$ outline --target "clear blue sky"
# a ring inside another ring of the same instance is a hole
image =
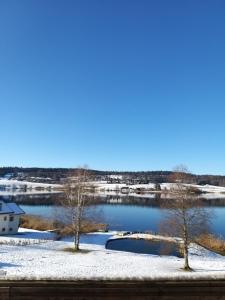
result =
[[[186,164],[192,172],[201,173],[225,174],[225,0],[219,0],[64,0],[0,0],[0,135],[0,165],[7,166],[73,167],[86,163],[92,168],[114,170],[169,170],[179,163]]]

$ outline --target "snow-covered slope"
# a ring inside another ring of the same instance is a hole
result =
[[[170,256],[160,256],[144,254],[138,254],[109,250],[104,249],[107,239],[111,237],[113,233],[95,233],[86,235],[81,238],[81,248],[91,251],[87,253],[79,253],[75,254],[63,251],[64,248],[72,245],[71,241],[46,241],[42,243],[23,246],[17,246],[1,245],[0,260],[1,279],[20,279],[24,278],[31,279],[127,279],[142,279],[146,278],[157,279],[186,278],[225,278],[225,258],[198,247],[192,250],[190,257],[190,263],[194,271],[189,273],[181,270],[183,263],[183,259]],[[37,236],[38,232],[26,230],[23,230],[23,237],[31,235],[29,238]],[[13,239],[22,238],[18,236]],[[42,234],[39,233],[40,239]],[[6,272],[4,276],[3,271]]]
[[[28,189],[37,189],[39,188],[44,189],[55,188],[59,188],[62,186],[58,184],[52,184],[33,182],[22,181],[7,179],[0,179],[0,187],[5,187],[9,189],[22,189],[26,187]]]
[[[96,182],[95,184],[97,192],[98,191],[102,191],[100,192],[106,191],[110,192],[111,191],[121,191],[121,189],[126,188],[130,189],[131,192],[140,189],[138,190],[147,191],[154,191],[155,189],[155,185],[154,183],[142,184],[126,185],[128,184],[114,184],[116,183],[111,184],[106,182]],[[224,193],[225,195],[225,187],[208,185],[201,185],[187,184],[185,185],[190,186],[199,190],[203,192],[204,193],[214,193],[219,194],[219,193],[223,194]],[[174,187],[174,183],[161,183],[160,185],[162,193],[163,192],[168,192]]]

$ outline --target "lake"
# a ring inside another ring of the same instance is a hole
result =
[[[123,196],[109,197],[107,196],[100,199],[97,205],[95,205],[100,222],[108,223],[109,227],[109,230],[141,231],[147,231],[158,232],[160,221],[163,219],[165,211],[159,205],[159,201],[158,196],[154,198],[127,196],[121,197]],[[225,237],[225,199],[221,198],[222,199],[215,199],[205,200],[206,208],[212,216],[212,223],[211,228],[213,233]],[[51,205],[45,205],[43,200],[37,198],[36,195],[35,200],[36,205],[28,205],[29,201],[25,201],[26,204],[22,204],[21,197],[19,202],[22,209],[27,213],[43,216],[49,218],[53,218],[57,215],[59,211],[62,211],[62,207]],[[9,201],[16,201],[16,197]],[[54,203],[55,195],[52,195]],[[44,203],[38,206],[37,203]],[[49,195],[48,200],[49,202]]]

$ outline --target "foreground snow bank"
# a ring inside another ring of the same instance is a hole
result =
[[[59,241],[46,241],[45,243],[33,244],[25,246],[19,246],[1,245],[0,252],[0,271],[6,271],[5,275],[0,272],[0,279],[62,279],[66,280],[95,279],[147,279],[204,278],[225,278],[225,259],[221,256],[198,247],[192,250],[190,257],[191,266],[194,268],[194,272],[188,273],[181,270],[183,263],[183,259],[170,256],[158,256],[143,254],[139,254],[109,250],[105,249],[105,242],[115,234],[110,232],[108,233],[94,233],[85,235],[81,237],[81,248],[91,251],[84,253],[73,253],[62,251],[66,247],[72,247],[73,243],[69,240]],[[38,234],[44,236],[42,232],[21,230],[24,235],[31,238]]]
[[[53,232],[49,231],[40,231],[31,229],[23,228],[19,228],[18,233],[13,235],[0,236],[0,244],[6,244],[11,245],[9,244],[16,245],[23,245],[40,243],[46,241],[55,239],[55,235]]]

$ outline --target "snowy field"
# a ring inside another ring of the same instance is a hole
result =
[[[16,245],[21,239],[26,240],[32,240],[27,246],[2,244],[0,247],[0,279],[76,279],[150,279],[201,278],[225,278],[225,258],[196,246],[191,251],[190,260],[190,264],[194,271],[188,273],[181,270],[183,263],[183,259],[171,256],[160,256],[145,254],[139,254],[109,250],[105,249],[105,244],[108,239],[112,237],[115,233],[93,233],[82,236],[81,241],[81,249],[85,249],[91,251],[86,253],[72,253],[63,251],[64,248],[72,245],[71,241],[57,241],[49,240],[54,237],[52,233],[25,229],[20,229],[19,234],[12,237],[0,237],[0,243],[6,243],[13,240]]]
[[[0,178],[0,186],[5,187],[9,189],[20,189],[24,187],[25,185],[27,188],[28,189],[35,189],[40,188],[44,189],[53,188],[59,188],[63,186],[56,184],[41,183],[35,182],[21,181],[8,179]]]
[[[57,184],[52,184],[33,182],[22,181],[0,178],[0,187],[3,187],[3,190],[0,190],[0,194],[1,196],[30,194],[36,194],[55,193],[59,192],[63,185]],[[137,190],[142,190],[143,194],[138,194],[138,197],[154,197],[153,193],[155,188],[155,183],[143,184],[137,184],[133,185],[109,183],[105,181],[96,181],[94,182],[89,182],[94,185],[95,185],[96,191],[99,195],[115,195],[115,191],[118,196],[123,195],[120,190],[124,188],[129,189],[129,195],[136,195]],[[208,185],[199,185],[187,184],[187,186],[191,186],[195,188],[204,193],[204,198],[210,199],[221,198],[225,197],[225,187]],[[160,192],[165,194],[170,192],[170,190],[174,187],[174,183],[160,183],[161,190]],[[26,187],[26,190],[23,189]]]
[[[155,189],[155,185],[154,183],[142,184],[138,184],[130,185],[124,184],[108,183],[105,181],[102,181],[93,183],[96,187],[96,191],[103,192],[105,191],[110,192],[119,191],[123,188],[129,188],[131,193],[137,189],[140,189],[144,191],[150,191]],[[225,194],[225,187],[208,185],[202,185],[186,184],[186,186],[189,186],[198,189],[204,193],[212,194],[217,195]],[[174,189],[174,184],[172,183],[162,183],[160,184],[161,190],[161,192],[169,192],[173,187]]]

